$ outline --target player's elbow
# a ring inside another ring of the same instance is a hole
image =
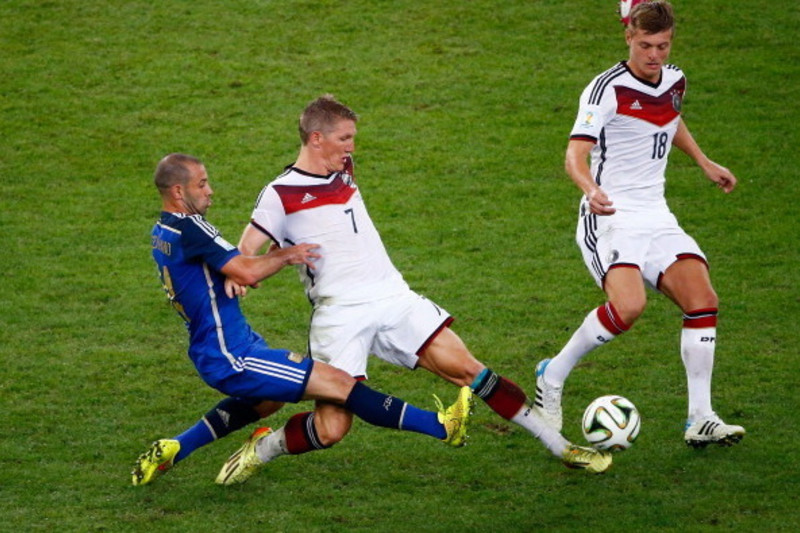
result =
[[[262,280],[255,273],[248,270],[244,270],[243,272],[239,272],[232,276],[230,276],[233,281],[240,285],[245,286],[252,286],[256,284]]]
[[[261,281],[261,280],[256,269],[251,267],[251,263],[244,260],[243,256],[238,256],[231,263],[222,269],[222,273],[232,281],[241,286],[252,286]]]

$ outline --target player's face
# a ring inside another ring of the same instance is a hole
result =
[[[191,169],[191,176],[186,185],[181,187],[182,201],[185,208],[189,214],[197,214],[204,215],[212,203],[211,196],[213,195],[213,191],[210,186],[207,173],[203,165],[194,165],[190,167]]]
[[[355,149],[354,138],[356,134],[356,126],[353,120],[343,119],[338,121],[332,130],[327,133],[321,134],[320,145],[322,160],[328,172],[335,172],[343,170],[347,156],[353,153]]]
[[[661,74],[661,68],[667,60],[671,49],[672,35],[672,30],[651,34],[644,33],[640,28],[633,32],[626,32],[626,38],[630,52],[628,64],[635,76],[651,82],[658,82]]]

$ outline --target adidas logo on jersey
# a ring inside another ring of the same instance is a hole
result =
[[[300,204],[303,204],[316,200],[317,198],[309,193],[306,193],[302,199]]]
[[[633,110],[641,110],[643,109],[642,106],[638,100],[638,99],[631,104],[630,109]]]

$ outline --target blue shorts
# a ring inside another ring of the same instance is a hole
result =
[[[237,362],[241,363],[237,372],[215,382],[206,379],[207,383],[224,394],[229,396],[261,401],[269,400],[292,403],[297,403],[302,399],[314,363],[312,359],[284,349],[273,349],[268,347],[265,341],[260,338],[245,350],[245,354],[237,354]]]

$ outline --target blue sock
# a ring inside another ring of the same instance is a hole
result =
[[[197,449],[214,441],[215,438],[210,428],[206,423],[205,418],[203,418],[184,432],[174,438],[180,443],[180,449],[174,460],[174,463],[181,461]]]
[[[406,404],[405,412],[400,422],[400,429],[426,434],[442,440],[446,438],[447,434],[444,425],[438,419],[437,413],[420,409],[410,404]]]
[[[199,448],[242,428],[259,419],[259,414],[254,410],[255,401],[229,397],[222,400],[197,423],[175,438],[180,444],[180,450],[174,460],[175,464],[182,460]]]
[[[426,434],[443,440],[447,434],[444,427],[439,421],[436,413],[419,409],[398,398],[386,395],[371,389],[359,381],[354,387],[345,404],[346,408],[363,420],[373,425],[410,431]]]

